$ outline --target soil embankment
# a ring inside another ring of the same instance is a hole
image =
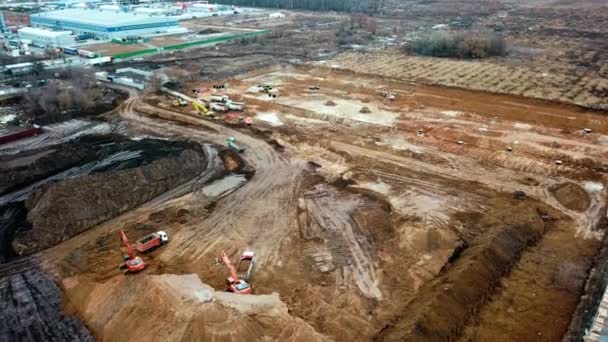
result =
[[[100,341],[133,340],[160,341],[176,340],[221,341],[250,341],[269,340],[292,341],[323,341],[328,340],[325,336],[318,334],[312,327],[302,320],[289,315],[287,306],[281,301],[276,293],[271,295],[242,296],[215,290],[203,282],[194,274],[177,275],[165,274],[161,275],[140,275],[133,277],[117,276],[103,283],[87,283],[86,278],[78,277],[65,279],[64,283],[70,306],[85,319]]]
[[[441,341],[452,340],[458,336],[466,323],[492,293],[500,280],[516,262],[524,249],[539,240],[544,231],[544,223],[537,211],[536,207],[525,201],[511,209],[518,211],[518,216],[509,222],[495,227],[489,227],[485,233],[472,241],[467,249],[450,265],[446,266],[442,274],[421,288],[420,294],[393,323],[386,326],[377,336],[377,340],[386,341]]]
[[[62,296],[61,292],[53,280],[43,271],[39,267],[34,267],[25,271],[6,275],[0,266],[0,302],[3,303],[0,312],[0,341],[95,341],[80,320],[73,316],[67,314],[63,311]]]
[[[203,155],[193,150],[185,150],[177,156],[158,160],[141,167],[115,172],[88,175],[53,184],[38,191],[25,203],[28,210],[28,221],[32,223],[32,229],[18,235],[13,242],[14,249],[21,255],[31,253],[46,248],[71,237],[88,228],[137,206],[195,177],[205,166],[205,160]]]

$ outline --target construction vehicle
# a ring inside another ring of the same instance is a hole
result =
[[[121,239],[123,243],[127,249],[127,254],[124,258],[124,262],[119,269],[124,269],[124,273],[128,272],[133,273],[139,272],[145,268],[145,265],[143,261],[140,257],[136,257],[125,233],[122,229],[119,233]]]
[[[188,102],[183,99],[179,97],[172,101],[173,108],[174,107],[184,107],[188,105]]]
[[[244,251],[241,255],[238,263],[236,268],[237,272],[238,279],[243,279],[241,280],[249,281],[253,272],[255,264],[255,253],[251,251]]]
[[[382,96],[390,100],[395,100],[396,97],[395,94],[390,91],[386,90],[382,90],[378,92],[382,95],[380,96]]]
[[[227,140],[227,142],[228,148],[238,153],[243,153],[245,150],[245,148],[237,144],[237,139],[234,137],[229,137]]]
[[[165,231],[159,231],[148,235],[138,240],[135,245],[137,250],[140,252],[145,253],[149,252],[169,242],[168,235]]]
[[[230,110],[239,111],[243,111],[245,107],[245,103],[243,102],[237,102],[230,99],[228,95],[212,95],[211,98],[211,102],[221,103],[228,107]]]
[[[230,272],[230,277],[227,278],[228,289],[226,290],[238,294],[251,294],[253,291],[253,287],[248,284],[246,280],[239,278],[239,273],[238,275],[237,270],[232,263],[224,251],[221,251],[221,259],[228,268]],[[244,254],[240,256],[242,260]],[[247,252],[249,253],[254,254],[251,252]],[[250,276],[251,274],[247,275]],[[250,264],[253,265],[253,263]]]
[[[265,84],[259,84],[258,87],[259,91],[263,93],[270,93],[273,89],[273,87],[269,85]]]
[[[202,101],[196,100],[192,102],[194,109],[200,114],[210,117],[214,117],[214,112],[209,110]]]
[[[228,107],[223,104],[215,102],[213,102],[209,104],[209,109],[216,112],[226,112],[230,109]]]

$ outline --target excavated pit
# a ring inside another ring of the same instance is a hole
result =
[[[497,218],[489,219],[485,217],[480,218],[480,226],[488,225],[483,233],[471,241],[468,247],[452,258],[452,263],[445,266],[440,275],[423,286],[418,295],[406,308],[379,332],[375,339],[379,341],[439,341],[454,340],[460,335],[465,324],[478,310],[494,291],[500,280],[517,261],[522,252],[530,245],[535,244],[544,233],[545,225],[541,217],[539,204],[528,200],[513,204],[511,210],[519,212],[517,219],[501,220]]]
[[[588,193],[582,187],[575,183],[569,182],[557,184],[549,188],[549,190],[552,194],[562,205],[568,209],[577,211],[582,212],[588,209],[591,204],[591,199]]]

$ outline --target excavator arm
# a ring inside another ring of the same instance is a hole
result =
[[[120,237],[124,245],[126,246],[128,255],[130,260],[134,260],[135,258],[135,257],[132,246],[131,246],[125,233],[123,230],[120,230]]]
[[[230,272],[231,277],[236,281],[239,279],[237,274],[235,266],[232,263],[226,254],[222,249],[221,254],[221,258],[224,263],[228,268]]]

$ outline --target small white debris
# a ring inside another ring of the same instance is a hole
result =
[[[592,132],[593,131],[589,128],[585,128],[584,127],[583,132],[588,134]]]
[[[556,159],[555,164],[560,165],[564,164],[563,163],[563,161],[561,160],[557,160]]]
[[[465,143],[463,142],[465,141],[459,140],[456,142],[460,145],[463,145]]]
[[[514,149],[513,148],[509,146],[505,149],[509,152],[510,152]]]

